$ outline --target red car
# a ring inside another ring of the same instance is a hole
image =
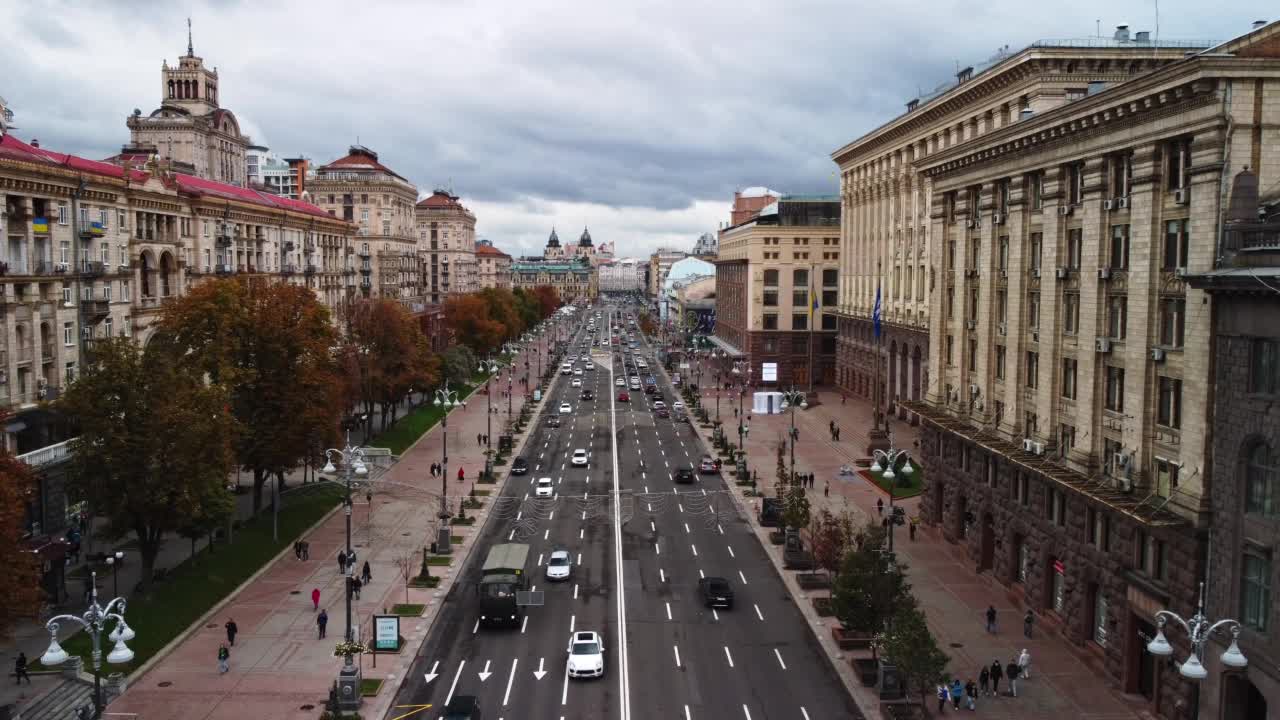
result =
[[[629,394],[625,391],[620,391],[617,396],[617,401],[622,402],[629,402]]]

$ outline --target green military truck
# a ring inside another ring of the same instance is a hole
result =
[[[528,589],[528,579],[525,570],[529,552],[529,545],[509,543],[494,546],[490,549],[483,566],[481,579],[477,588],[479,601],[480,623],[486,626],[519,626],[523,619],[525,602],[520,602]]]

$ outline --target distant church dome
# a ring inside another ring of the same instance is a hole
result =
[[[579,240],[579,246],[584,247],[591,247],[593,243],[589,232],[584,226],[584,230]]]
[[[560,242],[557,234],[553,226],[549,239],[547,243],[547,247],[553,247],[557,248],[560,247]]]

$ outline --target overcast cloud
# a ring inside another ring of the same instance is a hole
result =
[[[588,224],[596,242],[616,242],[619,256],[646,254],[661,245],[685,248],[726,219],[734,189],[761,184],[789,193],[833,192],[837,186],[830,152],[900,113],[907,99],[953,77],[957,67],[981,62],[1005,44],[1017,49],[1037,39],[1087,37],[1126,22],[1135,30],[1156,30],[1153,1],[1079,0],[1074,3],[924,1],[654,2],[580,1],[281,2],[137,3],[0,1],[0,91],[16,114],[17,136],[96,159],[114,154],[129,140],[124,118],[136,107],[147,114],[161,102],[161,61],[175,62],[186,49],[186,14],[193,16],[196,53],[220,71],[220,98],[257,142],[285,156],[304,155],[321,164],[341,156],[357,139],[424,192],[449,184],[478,215],[478,233],[514,255],[539,251],[553,224],[567,240]],[[1255,19],[1274,19],[1275,3],[1243,0],[1226,4],[1165,0],[1158,27],[1161,38],[1222,40],[1244,32]]]

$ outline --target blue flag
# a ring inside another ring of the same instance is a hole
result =
[[[873,312],[873,323],[874,335],[876,339],[879,339],[881,334],[881,290],[878,285]]]

